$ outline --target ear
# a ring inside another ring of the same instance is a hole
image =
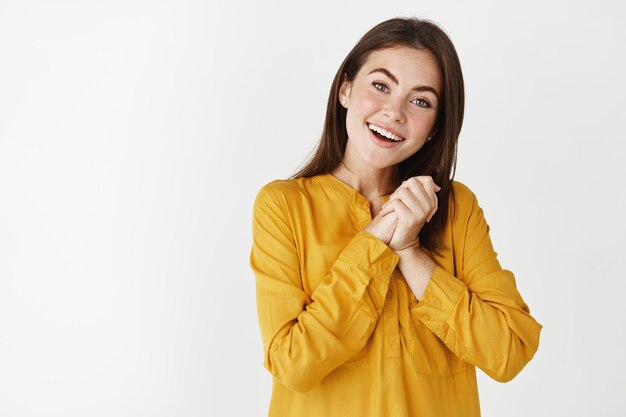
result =
[[[344,108],[348,108],[349,102],[351,87],[352,83],[348,81],[344,80],[341,85],[339,91],[339,100],[341,104]]]

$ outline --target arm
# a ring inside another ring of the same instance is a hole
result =
[[[419,302],[412,307],[412,315],[421,321],[443,341],[452,352],[465,361],[478,367],[495,380],[506,383],[519,373],[537,351],[541,326],[531,315],[528,307],[517,290],[513,273],[502,269],[498,261],[489,236],[489,226],[474,194],[467,190],[472,197],[467,209],[465,233],[461,245],[455,241],[455,250],[462,250],[462,268],[458,278],[435,264],[431,275],[427,276],[424,256],[429,256],[423,252],[408,250],[399,255],[405,258],[399,265],[411,288],[425,288],[422,294],[416,293]],[[409,269],[403,266],[414,264],[421,261],[422,268]]]
[[[274,194],[266,185],[257,195],[253,211],[253,244],[250,257],[250,263],[256,277],[257,308],[264,349],[264,366],[279,382],[297,392],[308,392],[327,375],[363,349],[374,328],[383,305],[391,276],[399,257],[381,241],[366,231],[358,232],[342,251],[328,273],[310,296],[302,288],[298,254],[283,196]]]

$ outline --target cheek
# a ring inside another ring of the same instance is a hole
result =
[[[382,108],[381,99],[374,94],[366,92],[360,92],[351,96],[347,120],[347,126],[348,134],[352,135],[359,131],[366,120],[370,118]]]
[[[357,104],[360,113],[365,113],[363,114],[371,113],[377,111],[381,108],[382,104],[382,99],[379,95],[373,92],[366,90],[361,92],[355,96],[355,104]]]
[[[410,131],[414,132],[418,137],[421,137],[428,134],[434,126],[436,122],[436,113],[423,114],[423,113],[415,116],[411,118],[411,126]]]
[[[420,151],[421,148],[423,147],[424,143],[414,143],[413,146],[405,148],[403,150],[399,157],[399,161],[398,162],[404,161]]]

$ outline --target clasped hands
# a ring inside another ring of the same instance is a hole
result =
[[[419,234],[424,224],[430,221],[432,217],[436,212],[438,207],[438,200],[436,194],[441,188],[435,184],[431,176],[415,176],[404,181],[392,194],[387,202],[383,205],[381,210],[364,230],[374,235],[386,244],[393,250],[397,252],[413,246],[419,246]]]

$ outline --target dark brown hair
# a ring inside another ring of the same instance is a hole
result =
[[[448,219],[448,205],[456,166],[457,142],[462,125],[464,110],[464,83],[460,64],[455,48],[446,33],[433,21],[415,18],[392,18],[377,25],[368,31],[358,42],[343,61],[333,80],[327,105],[326,117],[321,138],[313,155],[305,165],[289,178],[293,179],[329,173],[340,164],[343,158],[347,141],[346,118],[347,110],[339,104],[339,89],[344,80],[351,82],[373,51],[400,46],[406,46],[429,51],[433,54],[440,69],[442,82],[442,92],[435,124],[435,134],[415,154],[396,165],[399,179],[403,181],[414,176],[430,175],[441,189],[438,193],[438,209],[431,221],[423,226],[420,232],[420,244],[428,250],[436,252],[442,249],[441,235]]]

